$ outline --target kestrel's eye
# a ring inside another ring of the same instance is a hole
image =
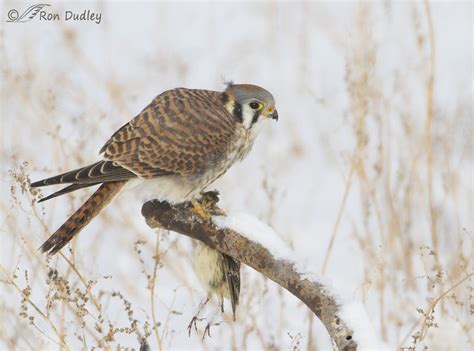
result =
[[[263,108],[263,104],[255,101],[249,104],[250,107],[255,110],[259,110]]]

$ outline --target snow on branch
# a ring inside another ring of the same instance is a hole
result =
[[[357,350],[357,340],[353,339],[354,332],[341,317],[341,311],[340,306],[336,299],[322,283],[310,280],[298,271],[296,264],[285,254],[285,249],[280,246],[271,243],[269,239],[264,240],[256,233],[251,231],[272,230],[262,222],[252,223],[241,216],[242,223],[237,223],[236,217],[230,218],[219,216],[207,221],[200,218],[189,203],[172,206],[166,202],[154,200],[145,203],[142,208],[142,214],[151,228],[162,228],[176,232],[198,240],[221,252],[226,254],[251,267],[287,290],[308,306],[321,321],[339,350]],[[212,209],[222,212],[214,205],[218,202],[217,197]],[[273,240],[280,240],[275,236]]]

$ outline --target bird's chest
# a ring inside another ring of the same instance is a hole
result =
[[[253,145],[255,138],[252,133],[244,131],[240,133],[235,140],[230,146],[225,154],[220,158],[206,175],[203,180],[204,180],[204,184],[203,188],[207,186],[218,178],[222,176],[233,164],[245,158],[250,151]]]
[[[228,154],[227,158],[229,163],[230,163],[229,167],[236,162],[241,160],[245,158],[250,151],[253,145],[255,137],[252,133],[248,132],[243,132],[242,134],[235,143],[232,149]]]

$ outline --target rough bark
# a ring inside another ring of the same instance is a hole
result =
[[[218,227],[210,220],[204,220],[196,215],[189,204],[173,206],[167,203],[154,200],[144,204],[142,208],[142,214],[151,228],[162,228],[176,232],[198,240],[221,252],[226,254],[251,267],[287,290],[307,305],[322,322],[339,350],[357,350],[357,342],[352,338],[353,332],[339,316],[339,306],[335,299],[322,284],[307,279],[298,272],[292,262],[275,258],[270,251],[258,243],[251,241],[244,236],[235,231]]]

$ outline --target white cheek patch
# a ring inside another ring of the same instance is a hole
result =
[[[252,126],[252,122],[255,112],[248,104],[244,104],[246,105],[242,105],[242,114],[243,124],[246,129],[248,129]]]

